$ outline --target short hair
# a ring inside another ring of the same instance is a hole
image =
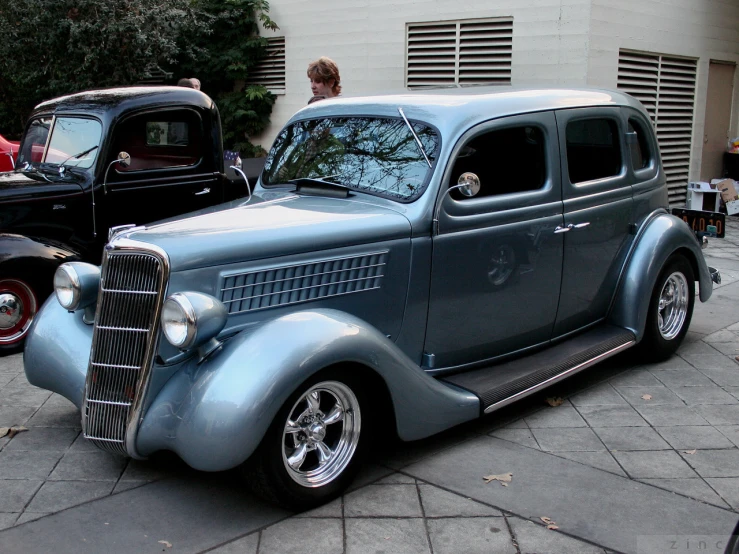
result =
[[[201,86],[201,82],[196,78],[190,78],[190,82],[191,82],[193,86],[196,90],[200,90]]]
[[[327,83],[333,79],[334,83],[331,88],[333,93],[336,95],[340,94],[341,90],[339,70],[337,64],[328,57],[323,56],[308,64],[307,75],[308,77],[322,83]]]
[[[188,78],[182,78],[178,80],[177,86],[191,88],[195,88],[193,82]]]

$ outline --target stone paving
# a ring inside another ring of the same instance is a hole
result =
[[[627,355],[613,359],[493,415],[417,443],[383,446],[349,492],[339,499],[310,513],[292,515],[265,506],[234,488],[234,477],[226,473],[214,477],[191,470],[169,455],[147,461],[132,461],[96,450],[81,437],[78,410],[65,399],[27,384],[20,354],[0,359],[0,426],[24,425],[30,430],[0,440],[0,552],[132,551],[283,553],[316,550],[331,552],[476,552],[555,553],[628,551],[661,552],[674,548],[625,540],[625,535],[665,528],[676,518],[686,533],[728,533],[739,507],[739,346],[739,221],[730,217],[726,239],[710,241],[705,253],[708,263],[721,269],[723,281],[708,304],[697,303],[690,334],[676,356],[661,364],[643,365]],[[644,507],[642,515],[611,522],[598,520],[620,502]],[[510,487],[482,483],[482,475],[511,470],[514,475]],[[64,542],[59,533],[83,532],[98,520],[100,530],[84,535],[80,543]],[[219,508],[208,503],[221,498],[224,512],[236,514],[231,521],[212,516]],[[541,517],[551,517],[560,529],[548,530]],[[629,491],[630,503],[618,498],[619,491]],[[562,398],[562,404],[550,407],[546,400]],[[586,482],[599,493],[589,498]],[[116,540],[105,538],[105,531],[117,532]],[[202,530],[187,522],[206,522]],[[182,509],[191,517],[182,521]]]

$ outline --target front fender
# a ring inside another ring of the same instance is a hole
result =
[[[37,315],[29,330],[23,356],[25,373],[28,380],[32,385],[60,394],[81,408],[83,400],[89,358],[92,341],[93,327],[83,322],[83,310],[71,314],[59,304],[55,295],[51,295],[46,301]]]
[[[637,238],[625,266],[609,317],[609,322],[630,330],[635,333],[638,342],[642,338],[646,323],[650,299],[658,277],[668,258],[678,252],[684,255],[696,270],[696,277],[699,282],[699,297],[702,302],[708,301],[712,293],[712,284],[710,273],[697,240],[685,222],[675,216],[665,213],[659,213],[646,223],[642,231]]]
[[[11,278],[21,278],[29,283],[39,297],[39,301],[43,301],[53,289],[52,282],[54,273],[57,267],[63,263],[80,259],[80,253],[70,247],[40,238],[34,238],[16,234],[0,233],[0,277]]]
[[[173,450],[195,469],[214,471],[229,469],[245,461],[257,447],[279,409],[302,382],[323,368],[349,362],[361,364],[377,372],[388,386],[394,407],[399,436],[406,441],[421,438],[480,416],[479,400],[471,393],[445,385],[426,374],[381,333],[360,319],[340,311],[321,309],[294,313],[268,321],[225,342],[219,351],[199,364],[193,359],[172,377],[152,401],[144,417],[137,439],[137,450],[143,457],[161,449]]]

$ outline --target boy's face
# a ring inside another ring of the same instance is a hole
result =
[[[327,82],[318,81],[315,77],[310,77],[310,85],[313,95],[315,96],[319,95],[328,97],[333,96],[332,90],[333,80],[332,78]]]

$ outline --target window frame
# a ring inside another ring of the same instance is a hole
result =
[[[620,107],[616,106],[594,106],[594,107],[563,109],[556,111],[559,132],[559,141],[561,154],[561,168],[563,188],[563,199],[565,200],[591,194],[629,187],[631,183],[630,174],[624,153],[626,149],[624,123]],[[585,119],[610,119],[616,124],[618,141],[621,154],[621,165],[620,172],[613,176],[576,183],[571,182],[569,176],[569,162],[567,154],[567,141],[566,134],[567,124],[571,121]]]

